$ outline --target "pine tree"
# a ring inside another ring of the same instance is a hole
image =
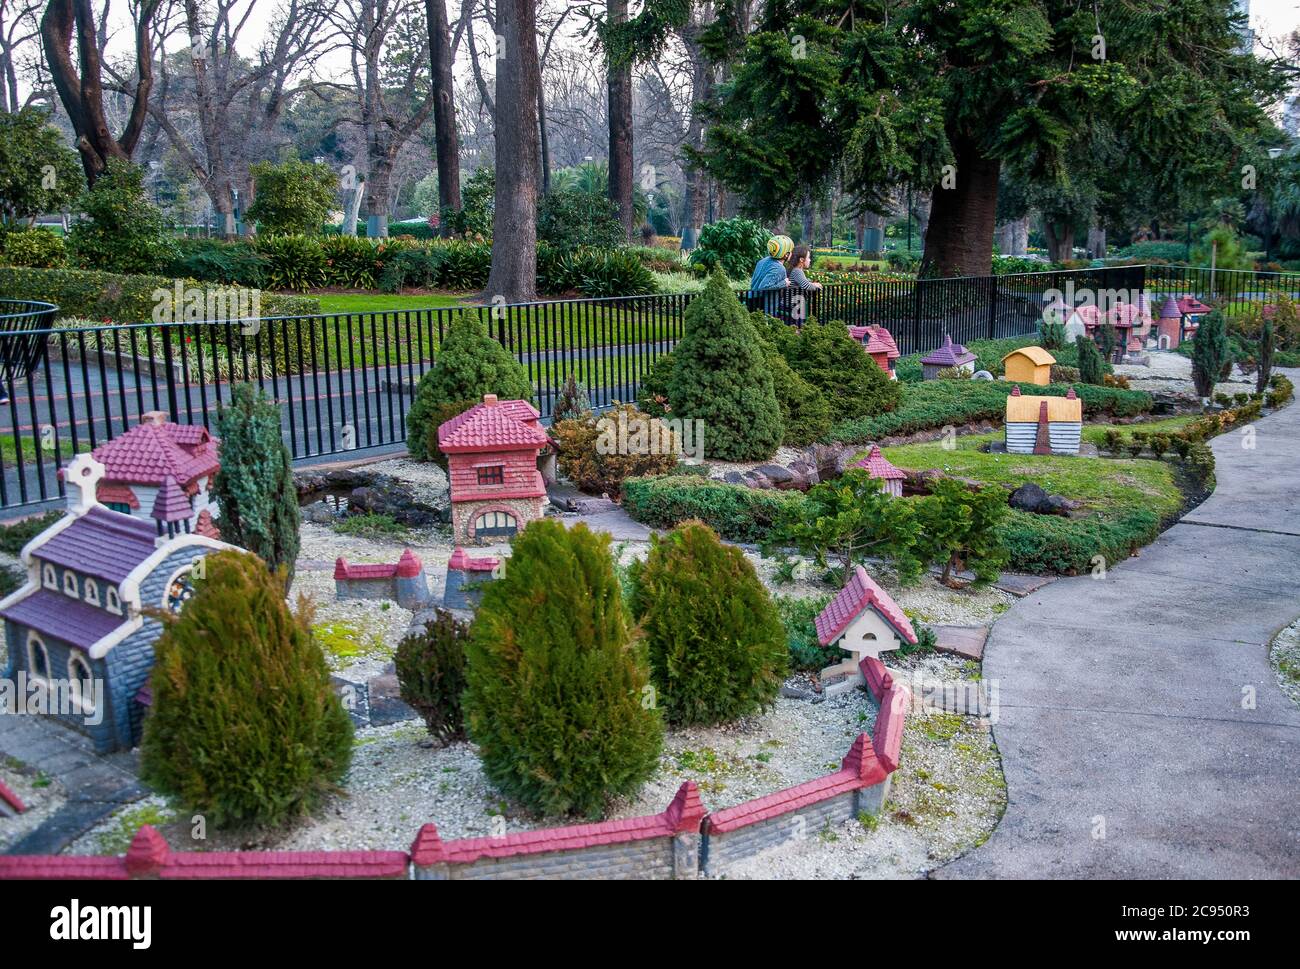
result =
[[[247,383],[233,386],[230,402],[219,412],[218,425],[220,468],[213,481],[213,496],[221,510],[219,525],[223,540],[259,555],[273,571],[284,568],[287,576],[286,584],[291,583],[300,543],[299,534],[300,515],[292,472],[292,458],[282,439],[280,408],[262,391]]]
[[[407,417],[408,451],[414,460],[425,461],[434,457],[429,448],[430,434],[436,440],[436,419],[446,412],[445,405],[479,402],[484,394],[495,394],[501,399],[532,400],[533,388],[525,369],[508,350],[487,334],[480,319],[472,313],[462,313],[452,321],[436,355],[433,367],[422,376]]]
[[[552,409],[551,420],[553,426],[565,420],[582,419],[591,414],[593,410],[584,387],[577,381],[571,372],[567,377]]]
[[[787,342],[786,356],[793,370],[822,393],[828,402],[835,421],[875,415],[894,410],[901,400],[901,390],[897,382],[891,379],[850,335],[845,324],[838,321],[822,322],[810,317],[797,338]]]
[[[644,632],[652,676],[666,720],[678,725],[715,724],[758,713],[773,702],[785,676],[788,663],[785,631],[774,603],[750,563],[736,546],[724,545],[707,525],[688,521],[663,537],[654,536],[647,560],[634,564],[631,576],[633,614]]]
[[[1223,313],[1217,309],[1202,317],[1192,342],[1193,379],[1198,395],[1204,400],[1212,397],[1215,384],[1219,379],[1225,365],[1230,359],[1230,352]]]
[[[763,346],[746,312],[722,272],[715,270],[702,293],[691,300],[684,314],[684,335],[674,348],[668,396],[674,419],[703,421],[706,458],[735,461],[751,461],[769,458],[780,444],[784,433],[780,412]]]
[[[352,722],[331,687],[324,655],[311,636],[308,611],[290,612],[281,582],[254,556],[228,550],[207,556],[195,593],[178,616],[163,616],[164,630],[156,645],[151,684],[153,701],[142,739],[142,775],[149,784],[207,818],[214,826],[273,825],[310,812],[347,772],[352,751]]]
[[[1099,385],[1104,384],[1104,365],[1100,350],[1092,339],[1085,336],[1080,336],[1075,343],[1078,359],[1078,367],[1081,380],[1085,383]]]
[[[486,776],[503,792],[537,813],[599,815],[610,796],[632,794],[656,769],[663,731],[654,703],[643,648],[631,643],[620,585],[614,569],[607,535],[596,535],[581,523],[570,529],[550,518],[530,523],[516,538],[507,570],[486,588],[467,643],[467,687],[463,702],[468,734],[479,750]]]

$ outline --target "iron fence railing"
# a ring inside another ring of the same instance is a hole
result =
[[[133,426],[144,411],[163,411],[170,419],[213,427],[233,382],[253,381],[280,405],[284,438],[296,460],[402,445],[413,391],[432,362],[458,308],[340,314],[241,321],[150,323],[96,327],[57,326],[57,309],[47,304],[0,304],[0,349],[4,353],[9,401],[0,405],[0,508],[36,505],[64,494],[56,472],[74,453],[94,448]],[[1229,292],[1239,305],[1253,294],[1300,290],[1300,277],[1236,280],[1201,269],[1121,267],[950,279],[896,280],[865,277],[861,283],[838,284],[804,296],[793,289],[741,294],[746,305],[795,324],[811,316],[857,325],[880,324],[889,328],[904,355],[939,346],[946,332],[959,342],[1035,333],[1045,307],[1058,298],[1135,301],[1145,288],[1198,295]],[[539,409],[548,418],[568,375],[582,383],[596,408],[634,399],[647,372],[683,335],[690,294],[557,301],[476,308],[495,338],[522,363],[534,385]]]

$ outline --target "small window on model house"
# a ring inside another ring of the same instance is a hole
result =
[[[479,485],[502,485],[504,480],[503,471],[503,466],[497,465],[498,466],[481,467],[477,469],[477,480]]]
[[[94,692],[91,670],[85,660],[79,656],[73,654],[68,663],[69,689],[72,705],[84,715],[91,716],[95,713]]]
[[[107,502],[106,507],[114,511],[130,515],[132,510],[130,504],[125,502]]]
[[[46,564],[43,568],[43,584],[45,588],[52,589],[57,591],[58,587],[57,573],[55,567],[51,564]]]
[[[65,571],[63,578],[63,588],[64,594],[74,598],[80,597],[76,574],[70,571]]]
[[[94,580],[89,577],[85,579],[84,588],[84,601],[88,604],[96,606],[100,606],[100,599],[98,585]]]
[[[36,633],[30,633],[27,641],[28,655],[28,672],[33,681],[40,686],[48,686],[49,672],[49,658],[47,649]]]
[[[106,593],[106,599],[105,604],[108,611],[120,615],[122,610],[119,595],[117,589],[112,586],[108,586]]]

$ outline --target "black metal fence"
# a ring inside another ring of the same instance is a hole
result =
[[[64,494],[56,472],[76,452],[92,449],[135,425],[144,411],[161,410],[174,420],[213,427],[233,382],[254,381],[280,404],[285,440],[298,460],[368,449],[398,448],[405,442],[407,413],[418,378],[429,368],[458,308],[212,322],[146,323],[88,328],[56,327],[56,309],[46,304],[0,306],[0,350],[4,355],[9,400],[0,406],[0,509],[39,504]],[[790,289],[741,295],[746,305],[794,323],[812,317],[888,327],[904,355],[933,349],[948,332],[957,343],[1034,333],[1046,305],[1066,295],[1090,291],[1131,302],[1151,281],[1141,266],[922,281],[866,279],[804,295]],[[583,384],[596,407],[633,399],[649,368],[682,337],[689,294],[553,301],[477,308],[495,338],[521,361],[534,385],[539,409],[548,417],[568,374]],[[1180,276],[1161,266],[1155,286],[1205,296],[1212,281],[1193,269]],[[1243,301],[1265,284],[1243,282],[1232,297]],[[1221,295],[1226,285],[1220,272],[1213,281]],[[1291,284],[1268,282],[1268,293]]]

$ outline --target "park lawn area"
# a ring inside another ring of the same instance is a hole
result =
[[[887,458],[900,468],[912,470],[940,469],[946,473],[992,485],[1016,487],[1031,480],[1048,492],[1083,502],[1085,506],[1104,517],[1134,509],[1148,509],[1162,518],[1178,513],[1184,500],[1176,479],[1174,465],[1166,461],[993,453],[979,450],[980,445],[1003,437],[1000,431],[989,434],[958,437],[956,450],[947,450],[938,442],[884,448]],[[1151,425],[1132,425],[1138,429]]]
[[[427,294],[409,295],[359,292],[355,293],[319,292],[309,294],[319,299],[321,314],[346,313],[367,313],[442,308],[459,306],[470,294]]]
[[[56,467],[73,456],[71,441],[66,438],[60,441],[56,453],[54,448],[44,449],[40,457],[45,463],[53,462]],[[0,434],[0,457],[8,469],[17,461],[17,446],[13,433]],[[24,435],[21,442],[23,462],[29,466],[35,463],[38,444],[30,435]],[[87,441],[79,441],[77,450],[82,453],[91,450]]]

